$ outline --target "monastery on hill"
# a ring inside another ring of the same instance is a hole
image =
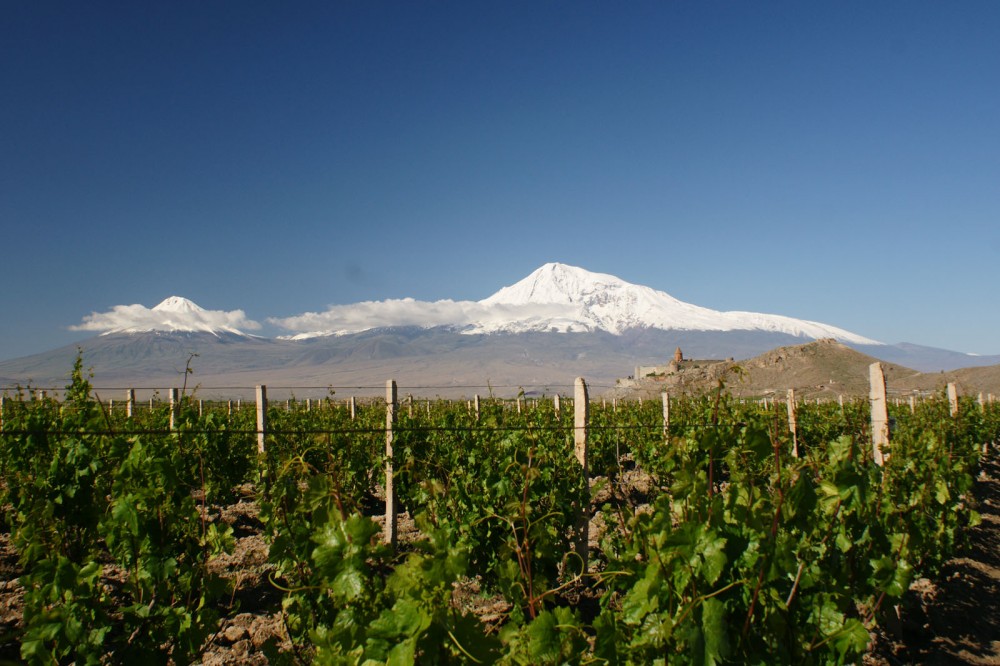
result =
[[[725,362],[732,362],[733,358],[725,359],[685,359],[680,347],[677,347],[671,360],[666,365],[644,366],[636,366],[633,377],[637,380],[645,378],[660,379],[691,369],[706,365],[712,365]]]

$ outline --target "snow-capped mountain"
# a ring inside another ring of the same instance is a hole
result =
[[[110,312],[92,314],[84,318],[83,323],[70,328],[77,330],[100,331],[102,335],[162,332],[208,333],[214,335],[230,335],[247,336],[241,328],[259,328],[259,324],[247,319],[243,310],[226,311],[206,310],[190,300],[179,296],[170,296],[151,309],[139,304],[115,306]]]
[[[547,263],[516,284],[503,288],[491,296],[479,302],[489,315],[471,323],[467,331],[473,333],[510,333],[556,331],[565,332],[606,331],[617,335],[631,329],[644,328],[697,331],[766,331],[816,339],[832,338],[857,344],[881,344],[876,341],[833,326],[784,316],[735,311],[722,312],[683,302],[662,291],[630,283],[611,275],[593,272],[559,263]]]
[[[520,281],[480,301],[417,301],[411,298],[331,306],[325,311],[269,321],[295,333],[283,339],[296,340],[353,334],[378,328],[413,326],[424,328],[442,327],[469,335],[489,334],[606,332],[617,336],[633,330],[732,332],[736,331],[778,333],[806,339],[834,338],[842,342],[865,345],[878,345],[882,343],[833,326],[784,316],[744,312],[721,312],[683,302],[662,291],[629,283],[616,277],[558,263],[547,263]]]
[[[427,388],[431,395],[442,395],[446,386],[455,386],[458,393],[476,385],[513,393],[530,386],[542,391],[571,385],[581,375],[596,385],[612,386],[637,366],[663,364],[679,346],[687,359],[746,359],[771,349],[831,337],[881,360],[931,372],[1000,363],[1000,356],[981,357],[907,344],[885,345],[833,326],[781,316],[743,312],[721,312],[683,302],[662,291],[632,284],[613,276],[555,263],[542,266],[524,279],[480,301],[419,301],[409,298],[331,306],[328,310],[268,321],[308,339],[277,340],[248,335],[242,331],[260,328],[241,311],[207,310],[186,299],[173,296],[150,308],[140,305],[121,305],[89,315],[71,329],[102,334],[58,349],[0,363],[0,386],[61,386],[80,349],[86,363],[107,386],[176,386],[191,361],[200,386],[383,386],[387,378]]]

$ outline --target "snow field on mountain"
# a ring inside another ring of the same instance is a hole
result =
[[[309,312],[285,318],[270,317],[267,322],[291,332],[282,338],[297,340],[334,335],[344,335],[379,328],[414,326],[424,328],[445,327],[467,334],[515,334],[531,332],[606,332],[616,335],[635,329],[695,331],[756,331],[782,333],[804,338],[832,338],[857,345],[882,343],[831,325],[779,315],[737,311],[723,312],[680,301],[665,292],[627,282],[615,276],[558,263],[547,263],[520,281],[478,301],[392,299],[331,306],[323,312]],[[260,324],[247,318],[243,310],[224,311],[204,309],[184,298],[173,296],[150,309],[138,304],[114,306],[110,312],[91,314],[71,329],[109,333],[172,332],[182,331],[239,334],[260,328]]]

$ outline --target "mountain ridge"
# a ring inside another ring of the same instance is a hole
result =
[[[585,331],[604,330],[617,335],[634,328],[654,328],[664,330],[699,330],[706,331],[761,330],[812,338],[831,337],[859,344],[882,344],[877,341],[830,325],[783,316],[739,311],[722,312],[684,302],[664,291],[630,283],[610,274],[598,273],[551,261],[513,285],[504,287],[489,297],[478,302],[484,306],[515,308],[546,305],[558,305],[568,310],[550,318],[533,318],[492,323],[473,322],[468,332],[481,333],[543,331],[571,332],[580,328]]]
[[[478,301],[449,301],[422,302],[406,299],[360,303],[353,306],[332,306],[324,313],[311,313],[274,321],[298,332],[285,339],[299,339],[356,333],[385,322],[373,323],[358,316],[358,312],[369,312],[372,318],[397,316],[399,325],[448,326],[467,335],[483,334],[539,332],[564,333],[605,331],[618,336],[631,329],[650,328],[671,331],[765,331],[812,339],[830,337],[857,344],[880,345],[879,341],[828,324],[778,315],[739,311],[717,311],[681,301],[666,292],[630,283],[615,276],[550,261],[514,284],[503,287],[490,296]]]
[[[0,392],[22,386],[58,388],[65,385],[78,351],[82,349],[84,368],[93,368],[94,384],[105,398],[123,388],[175,388],[186,380],[188,386],[199,386],[203,397],[250,397],[255,385],[266,384],[273,396],[320,397],[328,393],[324,387],[364,395],[381,395],[387,379],[395,379],[401,390],[424,396],[467,397],[474,393],[506,395],[568,391],[578,375],[586,378],[596,396],[611,389],[638,365],[665,364],[679,345],[687,358],[735,358],[739,364],[776,348],[802,346],[798,337],[761,332],[670,332],[651,329],[630,331],[620,337],[604,332],[467,335],[443,328],[402,327],[298,342],[262,338],[192,333],[143,333],[97,336],[81,343],[0,364]],[[999,366],[980,370],[953,370],[922,374],[923,388],[934,387],[952,375],[969,385],[1000,394]],[[879,346],[880,361],[901,366],[887,355],[895,347]],[[866,352],[838,343],[858,354]],[[194,374],[185,374],[188,361]]]
[[[780,316],[740,312],[719,312],[682,302],[667,294],[604,274],[552,262],[482,301],[420,303],[411,298],[333,307],[326,313],[307,313],[288,326],[344,328],[347,332],[298,340],[247,335],[242,329],[258,325],[241,311],[207,310],[180,296],[170,296],[152,309],[140,305],[117,306],[107,313],[91,313],[76,330],[101,331],[100,336],[66,347],[0,363],[0,388],[32,383],[56,386],[65,379],[80,347],[86,364],[105,385],[154,384],[170,386],[192,360],[196,381],[206,386],[251,386],[267,382],[299,387],[337,384],[378,385],[391,377],[424,387],[492,384],[519,387],[570,383],[578,375],[609,386],[636,367],[665,363],[679,345],[689,357],[747,359],[777,347],[832,337],[878,359],[922,371],[944,371],[1000,363],[1000,356],[978,356],[909,344],[888,345],[828,325]]]
[[[655,329],[669,331],[759,331],[787,334],[804,339],[830,337],[855,344],[878,345],[883,343],[832,325],[780,315],[740,311],[718,311],[681,301],[664,291],[633,284],[615,276],[555,262],[546,263],[512,285],[502,287],[492,295],[478,301],[443,300],[428,302],[407,298],[329,306],[325,312],[308,312],[287,318],[268,318],[269,322],[292,333],[276,337],[290,341],[358,333],[366,330],[401,326],[446,327],[468,335],[535,332],[562,333],[604,331],[618,336],[635,329]],[[81,324],[70,328],[111,334],[165,331],[247,335],[242,328],[260,328],[258,323],[247,319],[243,310],[208,310],[181,296],[170,296],[151,309],[137,304],[115,306],[110,312],[89,314]]]

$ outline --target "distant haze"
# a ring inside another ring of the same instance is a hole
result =
[[[776,347],[823,339],[836,339],[874,357],[914,369],[934,371],[995,364],[1000,358],[971,356],[952,351],[905,344],[888,345],[831,325],[776,315],[742,312],[720,312],[683,302],[652,288],[630,284],[616,277],[558,263],[546,263],[521,280],[480,301],[440,301],[428,304],[412,299],[367,302],[279,320],[289,329],[302,332],[274,339],[245,332],[257,325],[238,310],[206,310],[184,297],[174,296],[149,309],[142,305],[121,306],[87,316],[79,328],[102,331],[100,335],[79,344],[99,387],[169,387],[185,382],[202,387],[203,395],[248,391],[261,382],[301,396],[326,394],[325,387],[378,394],[387,379],[396,379],[402,388],[424,395],[465,395],[472,393],[561,392],[579,375],[607,390],[640,366],[663,364],[679,346],[690,359],[746,359]],[[58,386],[64,382],[78,349],[74,345],[0,363],[0,386],[31,385]]]

